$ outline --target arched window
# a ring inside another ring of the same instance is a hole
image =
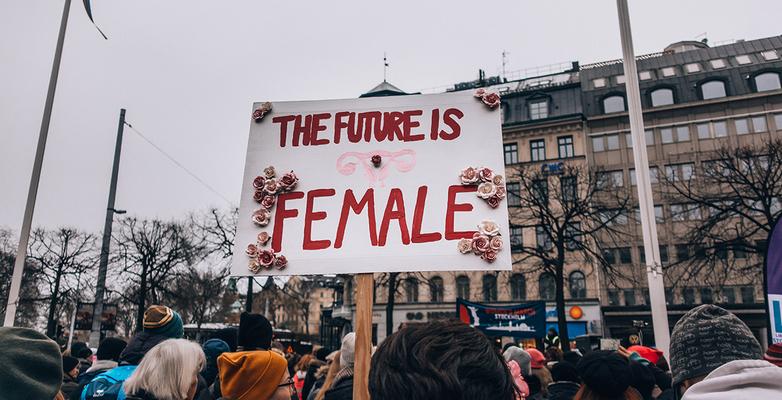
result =
[[[725,97],[727,96],[726,87],[724,82],[720,80],[712,80],[702,83],[700,86],[701,95],[703,100]]]
[[[774,72],[766,72],[757,75],[753,78],[755,87],[757,92],[776,90],[782,88],[782,86],[780,83],[780,78],[778,73]]]
[[[555,280],[554,276],[550,273],[547,272],[540,275],[539,280],[539,295],[542,300],[554,300],[555,296],[556,289],[555,284]]]
[[[491,274],[487,274],[482,277],[483,289],[483,300],[488,302],[497,301],[497,279],[496,275]]]
[[[673,90],[669,88],[659,88],[650,92],[651,103],[653,107],[655,107],[674,104],[674,97]]]
[[[625,105],[625,100],[623,96],[619,95],[612,95],[607,97],[603,98],[602,102],[603,106],[603,111],[605,114],[617,112],[621,112],[626,110]]]
[[[511,300],[526,300],[526,282],[523,274],[518,273],[512,275],[510,279]]]
[[[443,302],[444,294],[444,287],[443,280],[440,276],[435,276],[430,279],[430,286],[431,302]]]
[[[467,300],[471,299],[470,298],[470,279],[466,276],[462,275],[456,278],[456,285],[457,297]]]
[[[586,284],[585,275],[580,271],[575,271],[570,274],[569,279],[570,292],[571,298],[586,298]]]
[[[407,278],[404,283],[405,294],[407,303],[417,303],[419,300],[419,283],[417,279],[413,278]]]

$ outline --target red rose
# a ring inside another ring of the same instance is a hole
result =
[[[262,190],[256,190],[254,193],[253,198],[255,202],[261,203],[265,195],[265,192]]]
[[[267,242],[271,239],[271,236],[265,231],[261,232],[257,235],[257,241],[261,246],[265,246]]]
[[[274,206],[275,202],[275,197],[270,195],[265,195],[267,196],[264,196],[261,202],[261,206],[268,210],[269,209],[270,209]]]
[[[496,93],[486,93],[482,98],[483,103],[490,107],[489,108],[493,109],[500,105],[500,96]]]
[[[474,97],[479,98],[483,98],[487,92],[486,91],[486,90],[482,88],[478,88],[474,93]]]
[[[253,187],[256,189],[262,189],[264,186],[265,182],[265,178],[261,176],[258,176],[254,178],[253,183]]]
[[[490,263],[492,263],[496,260],[497,254],[497,252],[493,250],[489,249],[481,255],[481,259],[482,259]]]
[[[298,181],[298,178],[293,171],[290,172],[285,174],[279,179],[278,185],[284,190],[288,191],[294,189]]]
[[[251,257],[254,257],[257,253],[258,250],[256,245],[254,244],[249,244],[246,249],[246,254]]]
[[[260,122],[263,118],[265,114],[265,113],[262,109],[258,108],[252,113],[252,117],[256,122]]]
[[[488,236],[482,235],[477,233],[473,236],[472,245],[473,254],[480,255],[484,253],[490,249],[490,240]]]
[[[497,208],[499,205],[501,200],[495,193],[495,195],[486,200],[489,206],[493,208]]]
[[[278,255],[276,258],[275,263],[274,265],[277,269],[282,270],[287,266],[287,258],[283,255]]]
[[[480,178],[483,182],[492,182],[494,177],[494,173],[492,169],[487,167],[483,167],[479,169],[478,174]]]
[[[253,222],[261,226],[267,226],[270,221],[271,217],[271,213],[266,209],[262,208],[254,211],[252,218]]]
[[[495,196],[500,200],[504,199],[506,196],[506,190],[505,186],[497,186],[496,189]]]
[[[274,264],[275,260],[275,253],[271,250],[266,249],[259,251],[258,256],[258,261],[260,265],[268,268]]]
[[[381,164],[382,160],[382,158],[380,155],[376,154],[371,157],[371,161],[374,166],[377,167]]]

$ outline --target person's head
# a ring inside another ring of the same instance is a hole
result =
[[[590,397],[593,399],[609,399],[620,398],[627,390],[630,386],[632,379],[632,375],[628,361],[616,352],[603,350],[591,352],[582,358],[577,367],[578,373],[583,383],[582,391],[587,392],[591,395],[597,395],[601,397]]]
[[[63,377],[63,365],[59,345],[46,336],[31,329],[24,328],[0,327],[0,366],[0,391],[4,400],[53,399],[59,392]]]
[[[531,358],[531,367],[533,370],[537,369],[541,369],[545,367],[546,359],[542,352],[534,348],[529,348],[525,350],[527,351]]]
[[[179,314],[167,306],[159,305],[152,305],[145,310],[143,322],[143,330],[152,334],[163,336],[169,338],[182,338],[184,335],[183,322]]]
[[[548,362],[558,362],[562,361],[563,357],[563,354],[561,349],[557,347],[553,346],[552,346],[547,349],[546,348],[545,357]]]
[[[566,361],[561,361],[552,366],[550,370],[552,378],[554,382],[563,382],[563,381],[579,383],[580,381],[576,367],[576,366]]]
[[[270,351],[242,351],[244,352],[225,353],[218,357],[218,366],[221,392],[224,397],[234,400],[290,400],[292,396],[296,394],[294,385],[287,368],[287,363],[284,357]]]
[[[326,358],[330,358],[328,367],[328,371],[325,378],[324,382],[315,399],[316,400],[323,400],[327,391],[331,388],[337,375],[341,371],[342,367],[340,360],[340,351],[335,351]]]
[[[110,337],[105,339],[100,343],[95,357],[99,360],[105,360],[118,361],[121,354],[127,345],[127,342],[119,338],[114,337]]]
[[[77,358],[82,359],[86,359],[92,355],[92,351],[85,342],[72,342],[70,349],[70,355]]]
[[[531,374],[531,358],[528,352],[520,348],[515,346],[511,346],[503,352],[503,356],[506,361],[515,361],[519,365],[522,375],[526,377]]]
[[[229,345],[225,342],[219,339],[210,339],[203,343],[202,347],[205,357],[205,367],[202,373],[203,378],[210,384],[212,383],[217,375],[217,358],[224,353],[230,351]]]
[[[760,345],[744,322],[733,314],[717,306],[707,304],[695,308],[686,313],[676,324],[673,329],[670,342],[671,368],[674,388],[681,393],[685,392],[687,388],[702,380],[705,376],[726,363],[737,360],[760,360],[763,355]]]
[[[327,356],[334,352],[329,348],[325,347],[321,347],[316,350],[313,353],[316,359],[326,363],[327,360]]]
[[[184,339],[168,339],[153,347],[143,358],[138,366],[124,383],[125,393],[134,394],[144,391],[160,400],[191,400],[196,392],[199,372],[205,364],[205,357],[200,345]]]
[[[240,321],[238,337],[238,345],[243,351],[254,350],[270,350],[272,346],[273,334],[273,329],[268,319],[262,315],[243,312],[240,316]]]
[[[295,371],[299,371],[306,372],[309,367],[310,363],[314,358],[314,356],[310,354],[306,354],[300,358],[295,367]]]
[[[372,358],[369,377],[369,389],[372,400],[416,400],[449,398],[507,400],[514,399],[517,391],[505,362],[496,351],[492,342],[481,332],[459,321],[436,321],[428,323],[409,325],[386,338],[380,345]]]
[[[763,357],[763,359],[779,367],[782,367],[782,343],[775,343],[770,345],[767,350]]]
[[[567,351],[563,353],[563,361],[569,362],[574,365],[577,365],[580,360],[582,357],[581,353],[577,351],[574,351],[570,350],[572,351]]]
[[[548,331],[548,336],[553,337],[557,336],[557,332],[555,328],[549,328]]]
[[[353,368],[354,364],[355,350],[355,333],[351,332],[343,337],[341,346],[340,351],[340,362],[343,368]]]
[[[79,359],[75,357],[62,355],[62,365],[63,373],[73,379],[77,377],[79,373]]]
[[[631,386],[637,390],[644,400],[652,400],[652,393],[656,384],[656,380],[654,374],[650,368],[638,362],[631,361],[629,365],[630,365],[631,374],[632,378],[631,382]]]

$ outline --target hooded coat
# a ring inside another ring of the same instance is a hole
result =
[[[782,369],[766,361],[760,360],[738,360],[729,362],[719,367],[710,373],[701,381],[688,388],[684,394],[681,400],[698,400],[775,399],[782,398]]]

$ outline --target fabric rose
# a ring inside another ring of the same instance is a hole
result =
[[[262,190],[256,190],[254,193],[253,198],[255,202],[261,203],[265,195],[265,192]]]
[[[477,169],[473,167],[467,167],[461,171],[459,176],[460,180],[463,185],[467,185],[472,184],[478,182],[479,178]]]
[[[506,196],[506,189],[504,185],[502,186],[497,186],[496,189],[495,197],[496,197],[500,200],[504,199]]]
[[[272,195],[276,194],[279,188],[277,181],[273,179],[268,179],[265,184],[264,189],[266,193]]]
[[[262,105],[255,109],[252,115],[253,119],[257,122],[260,122],[263,118],[272,108],[272,106],[270,102],[266,102],[262,104],[260,104]]]
[[[265,195],[267,196],[264,196],[261,202],[261,206],[268,210],[269,209],[270,209],[274,206],[275,202],[275,197],[270,195]]]
[[[492,208],[497,208],[500,204],[501,200],[495,193],[495,195],[486,200],[488,205]]]
[[[480,178],[483,182],[492,182],[494,177],[494,173],[492,169],[487,167],[483,167],[479,169],[478,174]]]
[[[500,96],[496,93],[487,93],[481,98],[483,102],[483,103],[487,105],[489,108],[493,109],[500,105]]]
[[[471,245],[473,253],[477,255],[480,255],[490,249],[490,240],[488,236],[477,233],[473,236]]]
[[[265,178],[261,176],[258,176],[254,178],[253,183],[253,187],[256,189],[262,189],[264,186],[265,182]]]
[[[261,226],[266,226],[270,222],[271,214],[267,209],[262,208],[257,210],[253,213],[252,218],[253,222]]]
[[[261,270],[261,266],[257,259],[253,258],[255,259],[250,260],[248,264],[248,268],[251,272],[256,273],[260,272]]]
[[[485,219],[478,225],[478,233],[482,235],[489,236],[489,237],[499,235],[499,225],[495,222],[491,220]]]
[[[258,242],[261,246],[265,246],[271,238],[271,236],[266,231],[262,231],[264,232],[260,232],[257,236],[257,240]]]
[[[246,254],[251,257],[254,257],[257,253],[258,250],[256,245],[254,244],[248,244],[247,248],[246,249]]]
[[[494,175],[492,182],[497,186],[504,186],[504,177],[501,175]]]
[[[269,166],[264,169],[264,176],[268,179],[274,178],[276,173],[274,168],[273,166]]]
[[[380,155],[376,154],[371,157],[371,163],[376,167],[377,167],[381,164],[382,160],[382,158]]]
[[[502,236],[498,235],[490,238],[490,249],[495,251],[498,252],[502,249],[503,245],[503,243]]]
[[[461,254],[469,254],[472,250],[472,239],[463,238],[458,241],[457,246],[457,248]]]
[[[292,171],[283,175],[280,179],[278,183],[281,188],[286,191],[292,190],[296,185],[298,181],[298,178],[293,171]]]
[[[275,263],[275,257],[276,259],[275,253],[271,250],[265,249],[267,250],[261,250],[258,254],[258,261],[260,265],[264,267],[269,268]]]
[[[481,254],[481,259],[482,259],[490,263],[491,263],[495,261],[497,256],[497,252],[493,250],[490,249]]]
[[[487,93],[485,89],[481,88],[478,88],[474,93],[474,97],[479,98],[483,98],[483,96]]]
[[[489,199],[496,194],[496,187],[493,183],[489,182],[482,182],[478,187],[476,192],[477,196],[485,200]]]
[[[274,265],[276,268],[280,270],[284,269],[287,265],[287,258],[283,255],[278,255],[275,260]]]

